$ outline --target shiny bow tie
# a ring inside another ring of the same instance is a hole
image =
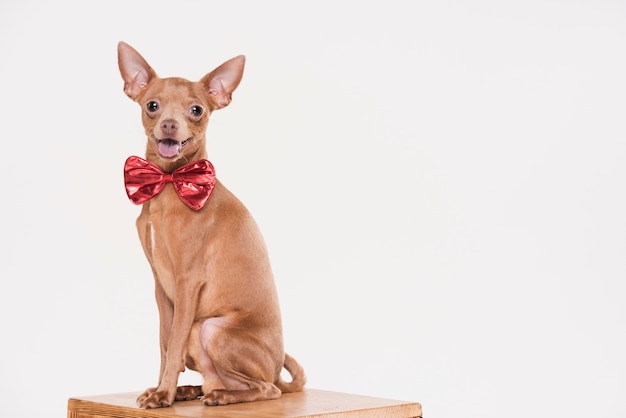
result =
[[[172,182],[178,196],[185,204],[196,211],[202,208],[208,200],[214,188],[216,181],[214,167],[208,160],[204,159],[187,164],[170,173],[164,173],[157,165],[137,156],[131,156],[126,161],[124,168],[124,176],[126,192],[130,200],[137,205],[145,203],[159,194],[168,182]]]

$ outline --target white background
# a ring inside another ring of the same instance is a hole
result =
[[[263,231],[271,256],[283,311],[286,349],[307,368],[309,387],[421,402],[427,417],[626,416],[626,286],[626,164],[626,4],[622,1],[468,1],[286,2],[142,1],[72,2],[3,2],[0,6],[0,143],[2,175],[0,281],[0,382],[3,417],[65,416],[68,397],[143,390],[156,383],[159,361],[153,281],[133,226],[139,210],[127,200],[122,183],[122,164],[129,154],[143,155],[145,144],[137,106],[125,97],[117,66],[116,43],[122,39],[137,48],[161,75],[197,79],[233,55],[247,55],[246,73],[230,107],[213,114],[208,135],[208,153],[222,181],[247,205]],[[187,371],[180,382],[197,379]]]

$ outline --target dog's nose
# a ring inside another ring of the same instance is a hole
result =
[[[170,136],[168,137],[174,136],[178,128],[178,124],[175,120],[169,119],[168,120],[164,120],[161,124],[161,129],[165,135]]]

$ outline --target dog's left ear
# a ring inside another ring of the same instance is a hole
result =
[[[118,63],[121,75],[124,81],[124,91],[132,100],[136,100],[140,93],[157,74],[139,53],[129,45],[123,42],[118,42]]]
[[[232,94],[239,84],[242,78],[245,62],[245,57],[241,55],[227,61],[203,77],[200,81],[208,92],[211,103],[213,106],[213,110],[220,109],[227,106],[232,101]]]

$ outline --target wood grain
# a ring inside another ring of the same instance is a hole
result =
[[[146,410],[138,409],[135,400],[140,392],[93,396],[71,398],[68,402],[68,418],[234,418],[245,417],[268,418],[287,417],[296,418],[414,418],[423,416],[420,403],[394,400],[312,389],[307,389],[302,392],[287,394],[276,400],[254,402],[220,406],[204,406],[200,400],[176,402],[172,407]]]

